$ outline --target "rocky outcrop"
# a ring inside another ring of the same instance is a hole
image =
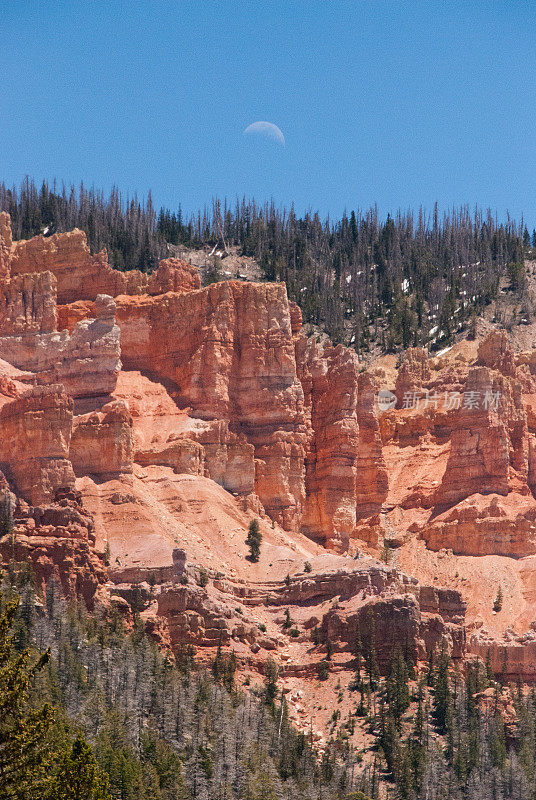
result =
[[[76,476],[91,475],[109,479],[118,475],[132,473],[134,452],[132,426],[132,419],[125,402],[118,400],[104,405],[100,410],[74,418],[69,454]]]
[[[225,420],[203,421],[196,420],[188,431],[188,436],[193,440],[201,445],[203,449],[204,469],[206,475],[232,493],[247,495],[255,492],[255,447],[248,442],[244,434],[236,434],[229,430],[229,423]]]
[[[266,602],[272,605],[320,605],[329,599],[336,597],[341,601],[348,601],[357,596],[362,597],[397,592],[415,593],[418,589],[417,580],[406,575],[377,561],[369,559],[364,565],[354,562],[355,566],[326,571],[320,571],[312,576],[296,575],[289,582],[272,587],[264,586],[257,602],[254,594],[250,594],[246,603],[250,605]]]
[[[507,629],[502,638],[498,638],[482,627],[469,636],[468,651],[477,656],[485,663],[489,664],[491,670],[496,677],[507,682],[522,681],[533,684],[536,680],[536,632],[533,624],[529,630],[521,635]]]
[[[11,255],[12,237],[10,221],[10,216],[5,212],[0,212],[0,284],[8,278],[10,274]]]
[[[110,271],[105,250],[93,257],[88,247],[85,233],[78,229],[65,233],[57,233],[50,237],[38,236],[28,240],[21,240],[14,243],[12,251],[11,268],[13,275],[49,271],[55,275],[58,285],[58,302],[70,302],[77,299],[92,299],[101,293],[113,294],[115,292],[105,291],[98,287],[94,292],[95,282],[100,285],[101,275]]]
[[[507,503],[502,496],[477,494],[436,517],[423,530],[423,537],[431,550],[451,549],[456,554],[471,556],[498,555],[518,558],[536,553],[536,504],[532,497],[510,495]]]
[[[0,357],[20,369],[36,372],[41,383],[62,383],[69,395],[76,398],[107,396],[114,390],[120,368],[120,347],[119,330],[114,321],[115,303],[110,297],[98,296],[95,302],[96,319],[83,319],[77,323],[71,336],[67,331],[58,332],[36,333],[31,330],[20,334],[0,337]],[[45,272],[43,276],[21,276],[25,278],[42,277],[50,275]]]
[[[306,469],[306,511],[303,522],[303,529],[306,534],[334,549],[341,551],[346,550],[356,522],[356,488],[359,430],[357,418],[358,389],[357,384],[358,366],[356,354],[342,347],[324,349],[313,341],[302,340],[298,349],[298,372],[303,388],[312,434],[307,446]]]
[[[526,416],[523,406],[520,388],[515,382],[486,367],[474,367],[469,372],[462,405],[455,413],[452,425],[451,451],[444,476],[436,495],[436,502],[439,507],[452,505],[473,494],[508,494],[512,469],[518,470],[526,484],[528,449]]]
[[[85,233],[78,229],[65,233],[58,233],[46,238],[41,236],[15,242],[12,249],[11,270],[13,275],[49,271],[56,276],[58,289],[57,299],[59,303],[64,304],[80,300],[94,300],[100,293],[115,297],[121,294],[159,294],[170,291],[179,292],[200,288],[200,280],[197,268],[178,259],[164,259],[153,274],[147,275],[136,270],[121,272],[109,266],[106,249],[93,256],[90,251]]]
[[[152,463],[172,466],[176,471],[205,475],[235,494],[249,495],[255,491],[255,470],[254,447],[248,443],[244,434],[236,434],[229,430],[229,422],[225,420],[202,420],[189,415],[188,410],[180,410],[162,383],[152,380],[136,371],[128,372],[122,371],[114,395],[128,403],[133,419],[135,442],[135,460],[144,466]]]
[[[175,585],[163,591],[158,597],[158,615],[164,617],[167,621],[171,641],[176,645],[185,643],[203,647],[215,647],[228,645],[232,639],[252,644],[260,634],[257,626],[245,622],[223,602],[209,596],[207,591],[200,587]]]
[[[325,650],[311,646],[310,631],[315,627],[335,644],[337,670],[351,661],[358,630],[362,639],[372,635],[381,669],[386,673],[397,645],[415,660],[445,645],[456,659],[465,653],[465,604],[457,590],[437,588],[447,575],[464,593],[470,618],[492,616],[493,599],[482,598],[480,573],[496,574],[526,628],[532,596],[531,559],[513,561],[536,553],[536,356],[526,353],[515,357],[504,333],[493,333],[477,347],[447,350],[433,360],[421,348],[410,348],[396,376],[395,356],[375,371],[385,386],[395,386],[398,404],[378,418],[376,381],[348,347],[333,347],[326,337],[304,337],[300,309],[288,300],[284,285],[228,281],[201,289],[197,269],[177,259],[165,259],[152,275],[111,270],[104,252],[93,256],[81,231],[12,244],[5,217],[0,216],[0,374],[0,464],[11,484],[0,481],[0,503],[15,490],[17,503],[17,558],[34,561],[40,582],[55,574],[65,589],[91,598],[102,577],[92,526],[74,500],[56,493],[77,483],[95,516],[100,545],[111,541],[115,607],[126,613],[141,593],[147,619],[168,622],[169,642],[212,646],[237,642],[237,657],[254,662],[259,649],[275,649],[289,675],[313,669]],[[258,516],[264,537],[260,564],[245,563],[247,527],[253,516]],[[170,562],[177,542],[199,561],[194,573],[185,560],[180,574]],[[370,558],[382,548],[411,574],[419,575],[426,585]],[[526,674],[525,656],[509,649],[514,674]],[[348,557],[325,553],[300,533]],[[283,626],[285,608],[292,610],[292,634]],[[275,522],[292,533],[288,536],[264,519],[264,509]],[[507,647],[533,646],[515,638]],[[0,554],[9,557],[5,540]]]
[[[362,648],[365,652],[374,651],[378,666],[382,674],[387,674],[391,667],[393,656],[399,647],[413,663],[425,656],[424,647],[420,634],[420,613],[418,603],[414,595],[392,595],[388,597],[369,597],[363,603],[359,598],[355,598],[347,604],[332,610],[324,616],[321,629],[323,638],[339,646],[348,647],[355,651],[357,640],[361,638]]]
[[[298,340],[296,348],[299,379],[304,389],[305,403],[312,434],[307,445],[306,470],[306,510],[302,529],[311,537],[336,550],[343,552],[347,550],[350,538],[360,535],[355,526],[365,519],[378,514],[387,495],[388,483],[376,410],[376,385],[370,375],[360,373],[356,354],[344,347],[319,346],[312,340]]]
[[[515,358],[510,339],[506,331],[502,330],[494,330],[486,338],[481,341],[478,347],[477,360],[477,365],[481,366],[485,366],[498,371],[502,374],[509,377],[514,377],[516,374]]]
[[[398,372],[395,387],[398,408],[408,407],[411,402],[414,395],[421,393],[424,387],[430,379],[430,371],[427,353],[424,348],[417,347],[407,348],[404,360]]]
[[[0,441],[0,466],[12,478],[18,493],[29,502],[36,505],[52,498],[59,487],[73,487],[75,478],[69,458],[69,451],[73,411],[73,401],[65,393],[62,386],[53,385],[32,388],[24,394],[3,406],[0,411],[0,429],[2,433]]]
[[[357,386],[357,420],[359,428],[359,440],[356,483],[356,515],[358,520],[378,514],[387,496],[388,490],[388,476],[385,461],[383,455],[377,407],[377,387],[373,378],[366,373],[359,374]]]
[[[393,586],[390,591],[372,595],[355,594],[347,600],[341,599],[323,617],[321,625],[321,638],[325,641],[329,640],[335,648],[355,652],[357,642],[361,641],[361,654],[366,660],[367,654],[374,652],[381,674],[388,674],[394,654],[399,651],[414,663],[425,658],[430,651],[445,646],[454,658],[462,658],[465,654],[465,606],[458,592],[426,587],[415,586],[411,591],[401,592]]]
[[[102,558],[95,551],[94,525],[91,516],[83,509],[79,493],[71,490],[58,490],[51,505],[32,507],[20,501],[13,504],[13,533],[0,538],[0,561],[4,563],[15,562],[31,564],[37,584],[43,590],[52,577],[57,580],[66,596],[82,597],[91,609],[97,588],[106,581],[107,575]]]
[[[278,284],[250,284],[231,281],[213,285],[188,295],[168,294],[153,298],[119,298],[117,317],[121,330],[122,359],[127,369],[144,371],[176,386],[178,405],[190,408],[192,415],[207,420],[226,419],[233,433],[242,434],[255,449],[256,467],[256,491],[270,516],[288,530],[299,525],[305,495],[304,478],[304,457],[307,434],[304,415],[302,387],[297,378],[289,308],[284,285]]]
[[[142,449],[137,449],[134,456],[135,462],[143,466],[156,465],[170,466],[179,474],[204,475],[204,448],[196,442],[187,438],[178,436],[166,442]]]
[[[150,295],[155,295],[168,292],[187,292],[196,290],[201,288],[201,281],[198,269],[194,266],[181,259],[173,258],[168,258],[160,261],[158,268],[155,272],[148,277],[146,289],[146,293]],[[140,285],[140,294],[146,288]]]
[[[56,284],[54,276],[48,272],[16,276],[0,284],[0,336],[40,333],[47,333],[55,330],[56,324],[56,312],[55,298]]]

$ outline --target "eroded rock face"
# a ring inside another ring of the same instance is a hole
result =
[[[362,594],[354,593],[347,598],[342,597],[324,616],[321,625],[321,635],[324,640],[329,639],[336,648],[356,652],[357,641],[361,641],[361,656],[366,657],[373,647],[380,672],[386,675],[390,670],[394,653],[399,650],[414,663],[425,658],[430,651],[445,646],[455,659],[465,656],[465,605],[458,592],[413,584],[409,580],[404,587],[404,575],[394,573],[391,586]]]
[[[393,656],[398,646],[414,663],[424,656],[424,645],[420,636],[420,611],[416,597],[409,595],[393,595],[389,597],[369,597],[364,603],[355,598],[341,609],[337,608],[326,614],[322,623],[322,635],[333,642],[340,642],[355,649],[359,635],[363,648],[374,648],[379,669],[382,674],[389,673]]]
[[[0,211],[0,336],[24,333],[49,332],[55,330],[56,290],[56,281],[52,273],[42,269],[31,274],[11,276],[12,238],[9,214]]]
[[[75,398],[106,396],[114,391],[120,367],[120,346],[119,329],[114,320],[115,303],[111,298],[99,296],[95,303],[96,319],[83,319],[75,325],[72,336],[66,330],[59,332],[54,330],[55,322],[51,332],[34,332],[31,328],[19,334],[0,337],[0,356],[19,369],[35,372],[42,383],[62,383],[68,393]],[[42,276],[20,276],[24,278],[45,277],[51,274],[44,272]]]
[[[132,419],[125,402],[118,400],[104,405],[100,410],[74,418],[69,454],[76,476],[93,475],[109,478],[132,472],[134,451]]]
[[[404,653],[405,657],[414,663],[424,660],[428,652],[445,646],[454,658],[461,658],[465,653],[465,634],[462,618],[456,623],[446,621],[440,613],[428,614],[420,609],[418,597],[413,594],[390,594],[361,598],[355,597],[328,612],[322,620],[321,632],[324,639],[329,639],[336,648],[355,650],[357,642],[361,641],[361,653],[365,660],[373,649],[380,673],[385,675],[390,671],[394,654],[398,651]]]
[[[397,407],[402,409],[407,402],[407,398],[415,393],[421,392],[423,387],[427,384],[430,379],[430,372],[427,353],[423,348],[417,347],[407,349],[404,360],[398,372],[396,380],[395,391],[397,399]]]
[[[133,419],[135,442],[135,461],[144,465],[152,463],[172,466],[175,470],[192,474],[205,475],[231,492],[247,496],[255,491],[255,469],[254,448],[243,434],[236,434],[229,430],[229,422],[225,420],[203,420],[190,416],[188,410],[180,410],[163,385],[136,371],[130,372],[121,371],[114,395],[128,403]]]
[[[528,468],[527,459],[528,452],[526,416],[519,387],[499,373],[486,367],[474,367],[469,372],[462,406],[457,412],[452,424],[453,429],[451,451],[446,470],[436,496],[438,507],[452,505],[473,494],[508,494],[511,469],[517,469],[526,480]]]
[[[5,217],[0,216],[0,357],[9,364],[0,366],[0,464],[19,500],[20,557],[33,559],[41,576],[57,575],[65,589],[90,596],[101,579],[90,525],[58,507],[57,488],[92,485],[96,526],[101,526],[101,494],[124,509],[111,535],[128,537],[129,564],[113,564],[124,582],[113,601],[124,608],[133,592],[128,582],[156,580],[164,587],[158,596],[159,614],[169,623],[170,641],[214,647],[236,640],[247,654],[280,647],[282,607],[292,607],[300,633],[295,644],[311,651],[307,631],[317,625],[349,660],[357,629],[365,629],[372,612],[380,667],[387,672],[396,644],[416,659],[445,644],[456,658],[463,656],[465,606],[458,591],[420,585],[363,556],[364,552],[379,554],[382,545],[397,547],[397,558],[427,583],[445,576],[438,567],[460,554],[483,562],[482,556],[518,558],[536,553],[536,401],[536,359],[532,353],[514,357],[505,334],[495,333],[469,352],[427,360],[425,350],[410,348],[396,379],[397,407],[378,418],[375,381],[350,349],[304,338],[298,306],[288,302],[284,285],[227,282],[200,289],[198,271],[183,262],[167,258],[152,276],[112,271],[104,253],[92,256],[81,231],[11,245]],[[286,540],[274,525],[274,564],[285,546],[292,579],[253,584],[247,576],[233,582],[249,518],[261,516],[265,547],[272,529],[262,508],[292,534]],[[207,565],[222,567],[206,589],[179,581],[171,564],[173,546],[186,537],[193,548],[209,535],[219,552],[207,554]],[[300,530],[329,549],[361,556],[331,571],[315,566],[312,574],[295,573],[317,546],[301,537]],[[406,395],[451,392],[479,395],[479,403],[449,410],[442,404],[400,409]],[[162,516],[179,515],[178,538],[154,524],[157,506]],[[267,616],[271,634],[261,638],[251,607]],[[147,565],[147,539],[159,555],[154,569]],[[526,673],[525,657],[511,652],[516,671]],[[386,386],[395,387],[395,363],[383,375]],[[215,511],[215,493],[227,509],[220,517]],[[154,614],[156,596],[147,589],[146,600]],[[136,530],[123,530],[129,519],[136,519]],[[288,661],[288,670],[312,667]],[[238,597],[243,601],[242,619],[235,608]],[[55,309],[56,285],[63,306]],[[455,581],[465,591],[465,574]],[[102,489],[110,477],[116,485]],[[127,371],[119,372],[121,355]]]
[[[304,479],[304,456],[307,433],[304,416],[302,387],[297,377],[289,308],[284,285],[224,282],[187,295],[168,294],[153,298],[119,298],[117,317],[121,330],[122,359],[127,369],[146,371],[176,385],[179,405],[191,407],[193,416],[207,420],[226,419],[234,433],[242,433],[254,448],[257,461],[256,491],[270,516],[288,529],[298,526],[305,496]]]
[[[255,447],[248,442],[244,434],[236,434],[229,430],[229,423],[225,420],[215,420],[211,421],[195,421],[187,435],[196,442],[202,445],[205,471],[206,475],[229,491],[238,494],[247,495],[255,492]]]
[[[516,373],[515,358],[510,339],[506,331],[498,330],[491,332],[486,338],[481,341],[478,348],[477,361],[477,365],[485,366],[498,371],[505,376],[514,377]]]
[[[12,275],[49,271],[56,276],[58,284],[58,302],[66,302],[81,299],[81,295],[87,295],[87,299],[93,299],[98,294],[103,292],[99,289],[93,293],[93,284],[105,272],[110,271],[105,250],[93,257],[88,247],[85,233],[78,228],[68,233],[58,233],[49,237],[37,236],[28,240],[21,240],[14,243],[12,252],[11,267]]]
[[[388,494],[388,474],[383,454],[376,400],[377,394],[377,385],[373,378],[366,372],[358,376],[357,393],[358,398],[357,409],[357,420],[359,428],[359,442],[357,468],[356,491],[357,519],[359,520],[379,513]]]
[[[174,399],[190,418],[188,422],[177,420],[178,429],[163,437],[155,431],[154,440],[139,448],[141,462],[147,464],[153,451],[158,462],[177,463],[177,445],[168,444],[179,435],[202,444],[205,450],[205,474],[232,492],[244,494],[256,493],[269,516],[289,530],[302,526],[310,536],[338,550],[346,550],[350,537],[356,534],[356,522],[378,514],[388,487],[375,404],[375,386],[366,375],[360,376],[355,353],[345,348],[317,345],[299,336],[302,315],[288,302],[284,286],[227,282],[181,296],[173,293],[157,297],[117,298],[123,363],[132,374],[139,370],[172,388]],[[83,303],[63,308],[61,318],[69,322],[94,310]]]
[[[158,598],[158,614],[167,620],[171,642],[175,643],[186,643],[204,647],[215,647],[228,645],[232,639],[253,644],[260,634],[257,626],[243,621],[227,604],[210,597],[202,587],[174,585],[161,593]]]
[[[356,353],[343,347],[320,346],[311,340],[300,339],[296,346],[298,374],[304,389],[305,401],[311,432],[307,445],[306,468],[306,509],[302,529],[311,537],[342,553],[348,549],[349,540],[357,535],[356,524],[379,513],[387,493],[388,483],[376,410],[376,384],[370,374],[360,374]]]
[[[97,588],[106,581],[107,575],[102,559],[94,550],[95,541],[93,520],[90,514],[83,509],[79,493],[71,490],[58,490],[50,505],[31,507],[20,501],[13,505],[13,536],[0,537],[0,561],[7,563],[12,560],[31,563],[38,586],[44,590],[50,578],[56,578],[66,596],[82,597],[91,609]]]
[[[23,334],[42,333],[48,333],[55,330],[56,324],[56,305],[55,300],[56,284],[54,276],[49,272],[44,272],[18,276],[6,280],[0,287],[0,336]]]
[[[354,353],[340,347],[324,349],[313,341],[302,340],[297,348],[298,372],[304,391],[311,430],[311,435],[307,445],[306,470],[306,511],[303,522],[303,529],[309,536],[339,551],[346,549],[356,521],[356,485],[359,430],[357,420],[357,359]]]
[[[69,451],[73,412],[73,400],[66,395],[61,384],[31,388],[26,393],[3,406],[0,412],[0,428],[2,435],[0,442],[0,463],[5,466],[12,477],[18,493],[29,502],[35,505],[51,499],[59,487],[73,487],[75,476],[69,459]]]
[[[204,448],[193,440],[183,437],[178,437],[167,442],[136,451],[134,456],[136,463],[147,466],[154,465],[170,466],[178,473],[196,475],[204,475]]]
[[[495,555],[507,556],[517,558],[536,553],[536,504],[532,497],[511,495],[507,504],[502,496],[477,494],[436,517],[423,529],[423,536],[429,548],[433,550],[450,549],[457,554],[476,556]]]
[[[0,212],[0,283],[10,276],[10,272],[12,237],[10,220],[10,216],[5,212]]]
[[[151,274],[148,279],[146,293],[152,295],[170,292],[187,292],[199,289],[201,288],[201,281],[198,269],[194,266],[181,259],[173,258],[168,258],[160,261],[159,266],[155,273]],[[140,289],[145,288],[140,285]]]
[[[536,632],[533,627],[524,634],[516,634],[511,631],[506,631],[503,637],[499,639],[489,633],[485,628],[481,628],[469,636],[468,647],[469,652],[479,656],[482,661],[489,664],[493,673],[496,677],[509,682],[524,681],[533,684],[536,679]]]
[[[178,259],[164,259],[154,273],[149,276],[136,270],[121,272],[109,266],[106,249],[93,256],[90,251],[85,233],[78,229],[65,233],[57,233],[50,237],[37,236],[29,240],[20,240],[13,245],[11,261],[12,275],[48,271],[56,276],[58,288],[57,301],[62,304],[83,300],[94,300],[100,293],[115,297],[121,294],[159,294],[170,291],[177,292],[200,288],[198,269]]]

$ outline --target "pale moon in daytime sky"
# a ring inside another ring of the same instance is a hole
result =
[[[275,124],[265,121],[258,121],[249,125],[243,132],[244,135],[256,135],[271,139],[277,142],[283,146],[285,146],[285,138],[280,128]]]

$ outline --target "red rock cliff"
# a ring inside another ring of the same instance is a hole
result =
[[[11,270],[13,275],[46,271],[53,273],[57,279],[59,303],[70,303],[77,300],[94,300],[100,293],[114,297],[120,294],[158,294],[169,291],[189,291],[200,287],[198,269],[178,259],[171,258],[161,261],[158,269],[150,276],[133,269],[123,273],[109,266],[106,249],[93,256],[90,251],[85,233],[78,229],[66,233],[59,233],[47,238],[41,236],[15,242],[12,249]]]
[[[255,447],[256,468],[256,491],[270,516],[288,529],[298,526],[305,496],[304,460],[307,431],[304,412],[302,387],[297,377],[289,306],[284,285],[224,282],[184,295],[170,293],[157,297],[117,298],[117,318],[121,331],[121,347],[123,363],[127,369],[142,370],[174,384],[180,405],[191,407],[192,415],[207,420],[226,419],[234,433],[241,434]]]

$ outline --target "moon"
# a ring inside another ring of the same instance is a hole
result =
[[[265,121],[258,121],[249,125],[243,132],[244,135],[251,135],[253,134],[263,136],[277,142],[283,146],[285,146],[285,138],[280,128],[275,124]]]

